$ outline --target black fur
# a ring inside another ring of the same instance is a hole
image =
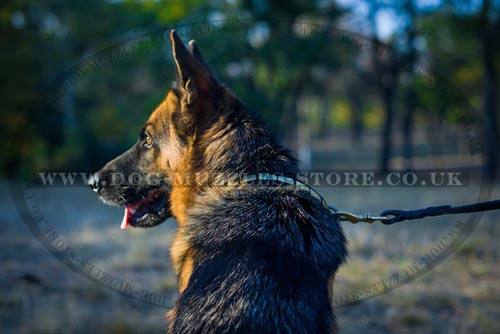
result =
[[[189,212],[188,221],[180,230],[193,252],[194,269],[188,284],[176,304],[171,333],[189,333],[331,333],[335,327],[333,311],[329,302],[328,286],[331,275],[335,273],[347,256],[346,241],[342,228],[325,207],[316,199],[295,187],[273,182],[265,185],[248,184],[236,189],[229,187],[206,188],[196,197],[194,206]],[[276,173],[287,176],[295,176],[298,170],[297,163],[288,150],[276,141],[261,116],[247,108],[236,98],[226,94],[225,100],[221,101],[219,113],[226,116],[226,121],[221,123],[215,139],[202,138],[206,147],[203,158],[203,168],[225,175],[232,173],[250,174],[259,172]]]
[[[328,295],[328,281],[331,274],[335,272],[346,257],[346,241],[340,225],[318,201],[296,188],[275,186],[267,187],[259,185],[221,193],[214,191],[205,193],[191,212],[189,223],[180,232],[185,233],[194,252],[194,270],[188,285],[176,304],[175,322],[172,327],[173,333],[331,333],[334,328],[334,317]]]

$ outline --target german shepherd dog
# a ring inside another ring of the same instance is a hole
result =
[[[142,129],[138,141],[127,151],[108,163],[89,179],[89,185],[107,204],[126,207],[121,228],[155,226],[173,215],[179,226],[169,253],[178,278],[179,296],[172,310],[168,313],[169,333],[294,333],[330,333],[335,331],[335,320],[331,304],[334,275],[347,256],[346,241],[342,228],[322,202],[301,187],[275,179],[243,182],[232,185],[220,181],[220,176],[267,174],[295,179],[298,172],[297,162],[288,150],[276,141],[261,116],[243,104],[228,88],[221,84],[192,40],[187,49],[173,30],[170,36],[178,78],[175,87],[168,92],[164,100],[153,112]],[[116,175],[121,175],[120,182],[116,182]],[[199,177],[204,174],[218,177]]]

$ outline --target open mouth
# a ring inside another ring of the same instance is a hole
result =
[[[137,202],[126,204],[123,218],[120,227],[122,230],[128,228],[129,226],[138,227],[151,227],[159,224],[171,216],[168,201],[168,193],[164,190],[158,188],[151,190]]]

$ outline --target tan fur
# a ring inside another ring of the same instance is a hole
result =
[[[179,229],[176,233],[170,250],[170,254],[174,270],[178,277],[179,281],[179,289],[181,293],[186,287],[192,272],[193,264],[192,258],[190,255],[190,248],[185,239],[182,232],[182,227],[186,221],[187,217],[187,211],[190,206],[197,191],[196,183],[192,176],[191,170],[193,155],[192,151],[188,146],[187,150],[182,148],[175,128],[172,124],[173,113],[178,109],[181,102],[173,91],[169,91],[164,100],[155,110],[151,115],[146,123],[145,129],[150,132],[156,138],[161,141],[161,148],[160,152],[155,159],[155,163],[149,165],[157,169],[149,172],[164,173],[173,179],[170,195],[171,211],[177,221]]]
[[[329,277],[328,284],[328,292],[330,304],[333,308],[334,306],[334,286],[335,274],[333,274]]]
[[[185,258],[182,265],[179,276],[178,280],[180,281],[178,282],[179,288],[179,292],[182,293],[187,286],[190,278],[193,271],[194,267],[193,257],[191,255],[189,249],[185,254]]]
[[[182,228],[175,234],[170,251],[170,255],[172,260],[174,271],[178,277],[178,281],[179,291],[182,292],[186,288],[193,269],[193,264],[190,247],[186,240],[182,231]]]

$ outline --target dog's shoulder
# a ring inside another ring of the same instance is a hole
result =
[[[346,255],[344,234],[338,223],[318,201],[304,193],[287,187],[255,187],[250,186],[239,189],[207,192],[197,202],[210,201],[202,206],[195,206],[190,210],[188,222],[181,229],[193,253],[194,269],[187,287],[178,301],[175,328],[180,333],[203,333],[212,326],[224,332],[252,333],[266,331],[284,333],[328,333],[334,321],[328,298],[327,283],[329,277],[344,260]],[[189,317],[198,317],[197,321],[188,321]],[[188,311],[197,308],[196,315]],[[304,319],[296,319],[298,314],[303,315]],[[222,313],[228,317],[219,318]]]
[[[328,274],[344,262],[346,255],[346,238],[338,221],[319,201],[302,190],[289,186],[276,187],[247,186],[222,192],[218,190],[207,191],[204,198],[196,202],[204,204],[193,207],[189,214],[189,220],[185,227],[186,237],[194,247],[219,252],[226,249],[236,250],[243,247],[240,251],[249,252],[244,247],[254,246],[258,247],[260,256],[267,259],[281,255],[296,261],[303,260]]]

